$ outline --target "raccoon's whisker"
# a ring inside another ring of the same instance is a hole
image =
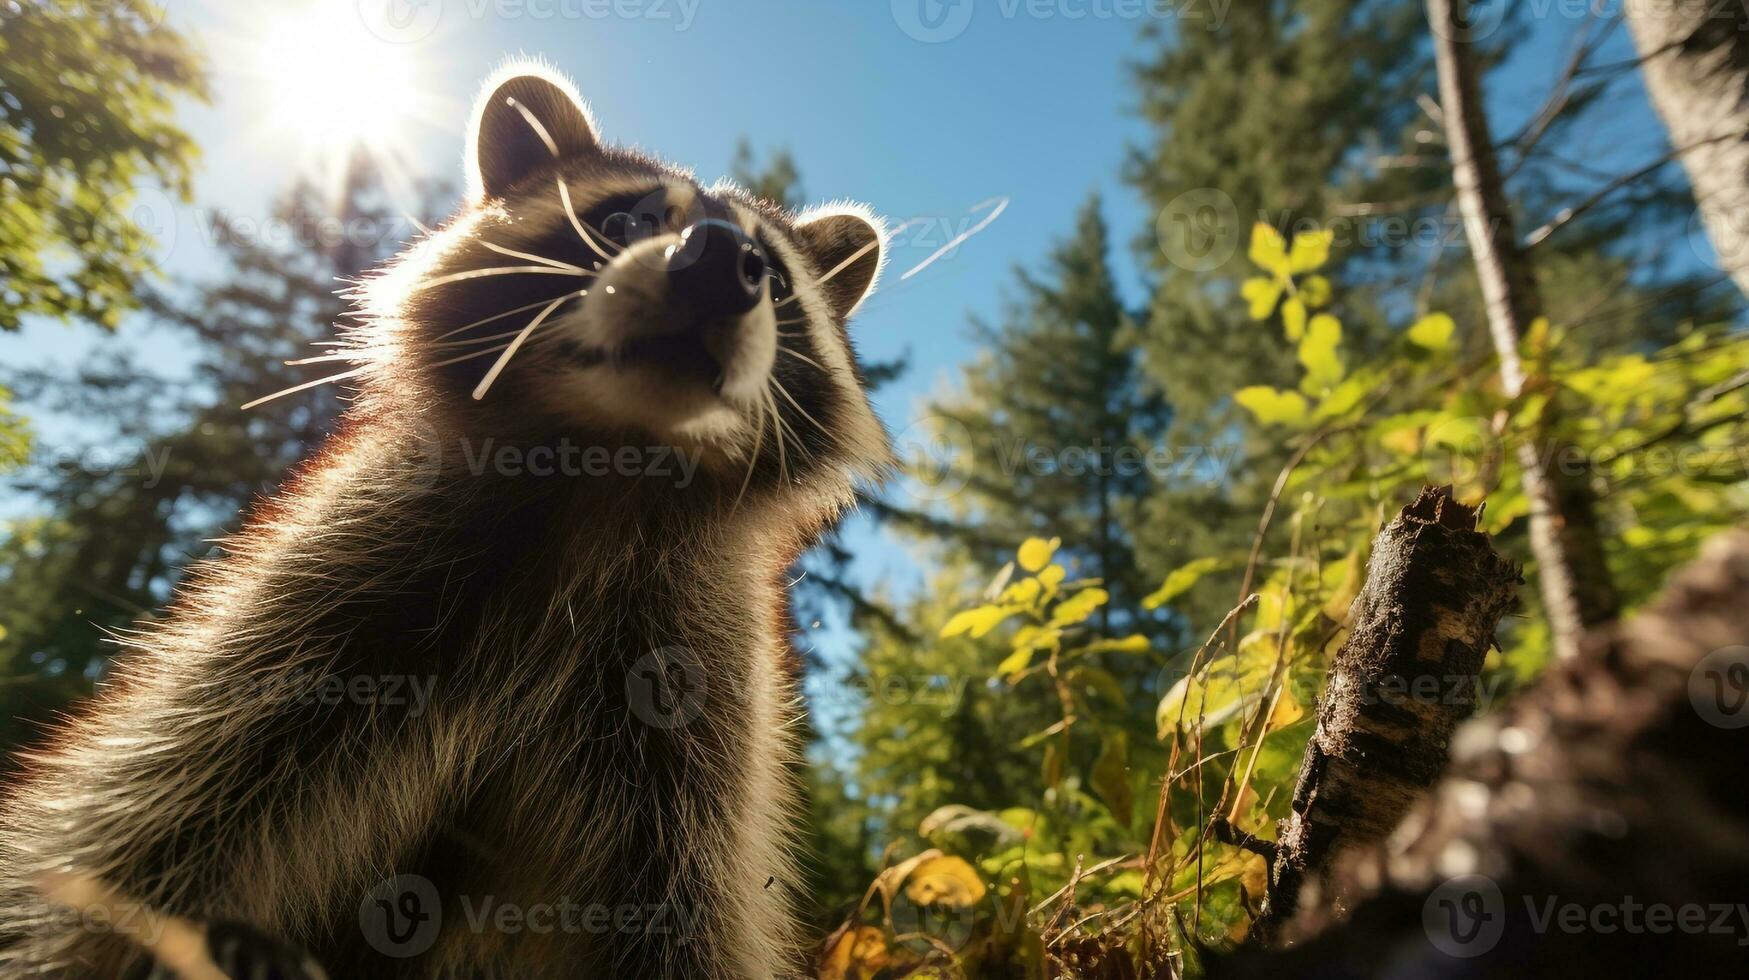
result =
[[[346,352],[325,354],[317,356],[282,361],[283,366],[303,366],[312,364],[358,360],[362,352],[354,349]]]
[[[804,418],[811,423],[824,434],[829,437],[830,433],[820,422],[807,412],[777,379],[774,375],[770,380],[775,387],[777,392],[783,396],[796,410]]]
[[[574,272],[545,265],[533,266],[509,266],[467,271],[420,282],[413,287],[414,291],[420,291],[455,282],[494,276],[517,274],[541,274],[575,276],[589,275],[581,271]]]
[[[439,335],[434,339],[439,341],[482,325],[542,306],[551,300],[543,299],[525,305],[490,316],[456,328]],[[582,290],[567,295],[578,296],[586,295],[588,290]]]
[[[763,393],[763,401],[768,407],[774,419],[775,424],[773,430],[778,452],[779,460],[780,481],[788,484],[787,463],[783,433],[783,421],[777,410],[774,397],[768,387]]]
[[[361,374],[368,369],[368,365],[358,367],[347,371],[299,384],[269,395],[254,400],[240,406],[240,410],[246,411],[270,401],[328,383],[341,380]]]
[[[482,240],[478,243],[495,252],[511,257],[518,258],[548,265],[580,274],[588,274],[586,270],[581,267],[544,256],[514,250]]]
[[[757,466],[760,452],[762,447],[766,416],[764,400],[755,403],[758,409],[755,433],[755,442],[749,458],[747,471],[731,509],[731,514],[737,510],[747,491]]]
[[[506,104],[517,110],[546,146],[554,158],[558,158],[560,154],[557,144],[547,129],[529,109],[513,97],[506,97]]]
[[[440,367],[450,365],[464,361],[497,353],[506,349],[510,345],[506,343],[482,350],[469,353],[434,363],[431,367]]]
[[[815,282],[815,286],[823,285],[840,274],[871,251],[879,247],[880,239],[876,238],[845,259]],[[779,309],[792,303],[799,299],[801,293],[797,293],[782,302],[775,305],[773,309]]]
[[[805,355],[781,344],[776,347],[780,351],[791,355],[815,367],[824,373],[830,373],[820,363]]]
[[[584,224],[577,215],[569,193],[568,187],[562,178],[558,178],[557,184],[562,203],[566,214],[578,236],[599,256],[606,261],[612,261],[612,256],[598,245],[586,229]]]
[[[553,301],[530,321],[513,341],[512,340],[473,392],[472,397],[476,400],[482,399],[505,367],[532,332],[563,304],[574,297],[567,295]]]

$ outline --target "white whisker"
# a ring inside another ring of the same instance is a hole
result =
[[[823,285],[840,274],[871,251],[879,247],[881,239],[875,238],[841,262],[829,272],[816,281],[815,285]],[[800,294],[798,293],[774,306],[774,310],[779,309],[799,299]]]
[[[973,206],[969,211],[973,213],[994,203],[995,207],[990,214],[975,226],[956,236],[923,261],[900,276],[900,282],[906,281],[927,268],[942,257],[957,248],[972,237],[980,233],[1004,213],[1010,202],[1008,197],[990,199]]]
[[[565,212],[578,236],[599,256],[606,261],[612,261],[612,255],[604,251],[593,239],[576,213],[566,184],[562,177],[556,181]]]
[[[558,158],[560,153],[555,141],[547,129],[531,111],[513,97],[506,97],[507,104],[516,109],[548,148],[554,158]]]
[[[533,266],[511,266],[467,271],[420,282],[413,287],[416,292],[451,283],[493,276],[517,274],[541,274],[575,276],[583,275],[582,271],[574,272],[543,265]]]
[[[508,346],[500,357],[493,365],[474,391],[472,396],[476,401],[483,398],[504,368],[532,332],[563,304],[574,297],[567,295],[555,300],[533,318],[530,322]]]
[[[780,345],[776,348],[782,352],[787,353],[815,367],[824,373],[831,373],[816,361],[790,348]]]
[[[440,341],[464,331],[532,309],[538,308],[551,300],[543,299],[501,313],[490,316],[456,328],[438,336],[435,340]],[[587,290],[582,290],[569,295],[582,296],[587,294]]]
[[[345,379],[363,373],[369,366],[362,366],[347,371],[303,383],[254,400],[240,406],[240,410],[246,411],[264,403],[328,383]]]
[[[731,508],[731,513],[735,512],[740,505],[749,487],[753,476],[758,464],[759,456],[762,447],[766,416],[764,400],[757,402],[758,412],[755,443],[749,457],[748,468],[739,491]]]
[[[780,394],[807,420],[824,434],[830,437],[831,433],[816,419],[804,409],[779,381],[774,376],[770,380]]]
[[[493,243],[481,240],[481,245],[495,252],[511,257],[539,263],[581,274],[587,274],[587,269],[547,257],[519,251],[500,246]]]

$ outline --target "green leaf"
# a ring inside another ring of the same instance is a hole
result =
[[[1030,538],[1021,545],[1018,552],[1018,558],[1021,568],[1030,573],[1037,573],[1047,565],[1061,544],[1061,538],[1053,538],[1048,541],[1040,538]]]
[[[1431,351],[1442,352],[1452,348],[1455,331],[1455,323],[1449,315],[1442,313],[1434,313],[1420,319],[1406,333],[1411,343]]]
[[[1234,395],[1235,400],[1252,414],[1260,424],[1301,425],[1307,420],[1309,413],[1309,404],[1303,396],[1296,392],[1284,392],[1265,386],[1254,386],[1242,389]]]
[[[1095,611],[1109,600],[1109,593],[1101,588],[1089,588],[1081,591],[1057,605],[1048,624],[1054,627],[1071,625],[1085,621]]]
[[[1266,223],[1259,222],[1254,225],[1253,234],[1248,254],[1253,263],[1280,278],[1285,279],[1291,272],[1287,251],[1287,244],[1280,232]]]
[[[1101,751],[1094,764],[1090,780],[1093,789],[1108,806],[1121,825],[1128,826],[1132,817],[1133,795],[1129,773],[1127,735],[1121,731],[1114,731],[1107,734],[1102,742]]]
[[[1149,610],[1157,609],[1188,591],[1207,574],[1223,565],[1222,559],[1211,557],[1204,557],[1192,561],[1170,573],[1166,578],[1160,588],[1142,600],[1143,608]]]
[[[1240,294],[1247,301],[1249,314],[1252,320],[1261,321],[1267,319],[1274,310],[1283,290],[1280,283],[1272,279],[1259,277],[1247,279],[1241,286]]]
[[[1288,261],[1289,271],[1294,274],[1307,273],[1320,268],[1328,261],[1335,234],[1331,229],[1299,233],[1295,235]]]
[[[1299,360],[1308,372],[1301,389],[1311,392],[1322,392],[1340,382],[1346,371],[1337,350],[1343,333],[1340,321],[1327,313],[1312,318],[1299,348]]]
[[[987,634],[999,624],[1017,611],[1009,606],[986,605],[958,613],[950,619],[940,632],[940,638],[949,638],[963,634],[968,634],[974,638],[980,638]]]

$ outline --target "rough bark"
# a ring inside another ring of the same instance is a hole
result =
[[[1740,976],[1749,956],[1749,783],[1743,779],[1749,739],[1749,532],[1737,531],[1713,541],[1698,562],[1678,574],[1660,599],[1626,624],[1589,637],[1579,658],[1556,666],[1511,706],[1462,727],[1454,740],[1450,772],[1382,844],[1344,852],[1322,884],[1309,883],[1299,916],[1278,933],[1292,948],[1248,950],[1210,965],[1211,978],[1298,976],[1475,978]]]
[[[1476,530],[1477,512],[1452,499],[1450,488],[1428,488],[1375,538],[1364,587],[1354,602],[1351,632],[1332,661],[1317,713],[1317,727],[1306,749],[1289,819],[1283,820],[1272,864],[1263,931],[1293,915],[1302,883],[1318,876],[1341,849],[1380,841],[1434,784],[1445,766],[1451,734],[1474,711],[1478,675],[1500,619],[1513,603],[1521,580],[1518,566],[1495,553],[1487,535]]]
[[[1427,0],[1438,70],[1441,101],[1457,199],[1479,279],[1505,396],[1514,400],[1525,390],[1527,375],[1520,356],[1521,339],[1543,310],[1532,266],[1520,248],[1481,93],[1481,78],[1469,37],[1470,0]],[[1556,654],[1564,660],[1576,654],[1583,629],[1615,619],[1620,602],[1609,575],[1596,516],[1596,502],[1585,473],[1549,469],[1549,460],[1582,458],[1534,436],[1551,430],[1546,409],[1542,424],[1513,447],[1531,509],[1529,525],[1539,587]]]
[[[1629,2],[1623,8],[1642,61],[1642,75],[1653,104],[1666,123],[1673,149],[1678,152],[1687,172],[1705,229],[1716,251],[1721,269],[1731,275],[1739,289],[1749,296],[1749,138],[1749,35],[1749,8],[1739,0],[1665,0],[1661,2]]]

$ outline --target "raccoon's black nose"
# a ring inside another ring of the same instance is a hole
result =
[[[730,316],[745,313],[754,307],[762,293],[768,269],[767,259],[762,248],[737,225],[721,219],[706,219],[682,231],[682,242],[669,259],[669,278],[673,295],[703,317]]]

